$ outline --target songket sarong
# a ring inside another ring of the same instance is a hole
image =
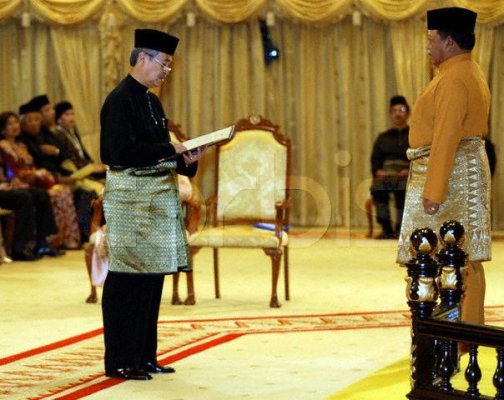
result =
[[[138,168],[114,169],[109,168],[107,172],[104,202],[104,209],[109,247],[109,270],[117,272],[173,274],[188,267],[188,246],[179,196],[177,178],[175,171],[176,163],[172,161],[158,164],[152,167]]]
[[[491,259],[490,191],[491,187],[489,166],[484,144],[482,138],[469,138],[461,141],[457,150],[454,165],[448,183],[448,193],[446,201],[441,204],[437,213],[433,215],[425,213],[422,202],[422,195],[426,179],[431,146],[407,150],[407,155],[411,162],[407,186],[405,205],[399,241],[397,263],[404,264],[412,258],[410,236],[415,229],[427,227],[439,235],[439,229],[444,222],[450,220],[455,220],[461,223],[465,230],[463,248],[467,254],[470,261],[486,261]]]

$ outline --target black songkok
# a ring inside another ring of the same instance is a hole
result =
[[[427,11],[427,20],[428,30],[439,30],[449,32],[474,33],[477,14],[470,10],[457,7],[449,7],[447,8],[442,8]]]
[[[156,50],[165,53],[169,55],[174,55],[176,49],[179,41],[177,37],[173,36],[161,31],[150,29],[135,29],[135,48],[144,48]]]
[[[409,105],[406,100],[405,97],[398,95],[394,96],[390,99],[390,107],[392,107],[395,105],[399,105],[397,104],[403,105],[407,107],[407,109],[409,109]]]
[[[30,102],[31,103],[40,110],[43,106],[50,104],[50,102],[48,96],[44,94],[45,95],[40,95],[33,98]]]
[[[54,106],[55,112],[55,117],[56,121],[67,111],[71,109],[73,109],[73,105],[69,102],[67,101],[63,101],[59,103],[58,103]]]
[[[22,115],[31,112],[40,112],[40,109],[36,103],[32,101],[29,102],[24,104],[22,104],[19,108],[19,115]]]

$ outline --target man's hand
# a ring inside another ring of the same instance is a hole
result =
[[[186,165],[188,165],[197,161],[203,156],[206,151],[208,147],[206,146],[201,146],[203,147],[198,147],[196,150],[186,151],[183,155]]]
[[[375,175],[378,179],[379,178],[386,176],[386,174],[384,170],[382,169],[378,169],[379,170],[376,170]]]
[[[432,215],[436,214],[439,208],[439,204],[432,201],[428,199],[424,198],[423,199],[423,207],[426,214]]]
[[[52,156],[56,156],[60,154],[60,149],[55,146],[47,144],[41,144],[40,147],[41,151],[46,155]]]
[[[399,177],[408,177],[409,173],[409,169],[402,169],[398,174]]]

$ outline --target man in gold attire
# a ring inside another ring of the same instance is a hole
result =
[[[399,241],[398,262],[402,264],[408,261],[410,244],[409,237],[414,229],[426,226],[437,232],[442,223],[448,220],[457,220],[465,227],[464,249],[468,255],[468,272],[465,283],[466,290],[462,304],[461,320],[473,323],[484,323],[485,276],[481,262],[491,259],[490,212],[490,174],[486,152],[482,138],[487,135],[490,104],[490,95],[488,85],[480,68],[471,58],[471,51],[475,43],[474,29],[477,14],[464,8],[451,7],[427,11],[428,33],[428,52],[431,62],[439,71],[418,99],[413,109],[410,126],[408,157],[412,161],[408,183],[403,223]]]

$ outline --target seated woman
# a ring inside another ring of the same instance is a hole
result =
[[[15,188],[39,188],[46,189],[49,193],[56,222],[58,229],[58,233],[52,237],[51,242],[54,247],[59,248],[75,249],[80,247],[80,231],[72,193],[68,185],[56,182],[61,179],[46,169],[37,167],[26,145],[18,139],[21,132],[20,120],[16,114],[10,113],[10,122],[5,130],[5,138],[2,142],[1,149],[4,155],[7,177]],[[41,123],[41,116],[39,111],[25,105],[20,108],[23,117],[21,121],[24,137],[29,136],[35,138],[40,131]]]
[[[36,187],[18,188],[17,181],[8,182],[4,170],[3,157],[0,161],[0,207],[12,210],[15,216],[15,223],[11,255],[14,260],[23,260],[27,261],[34,260],[43,255],[58,256],[65,252],[50,247],[46,238],[57,233],[58,230],[52,208],[50,197],[46,190]],[[4,139],[7,132],[17,128],[19,131],[19,122],[15,113],[5,112],[0,115],[0,133]],[[4,140],[0,140],[0,149],[8,143]]]

